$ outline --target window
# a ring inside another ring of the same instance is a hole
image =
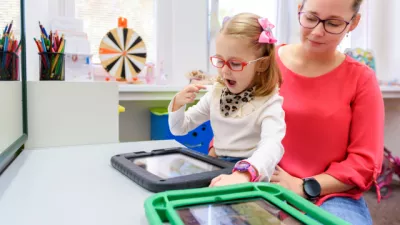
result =
[[[218,5],[219,10],[218,13],[218,19],[221,24],[225,16],[232,16],[239,13],[245,12],[254,13],[260,16],[268,18],[273,24],[276,24],[277,7],[276,6],[277,0],[249,0],[245,1],[241,0],[219,0]]]
[[[0,29],[3,31],[6,25],[13,21],[13,25],[12,29],[14,32],[18,31],[19,32],[20,30],[20,23],[19,25],[20,17],[20,0],[6,0],[5,3],[0,4]],[[16,33],[13,34],[16,35],[16,38],[19,38],[19,33]]]
[[[128,27],[134,30],[141,36],[145,43],[147,51],[147,61],[155,61],[155,31],[154,26],[155,18],[155,0],[115,0],[111,1],[107,0],[75,0],[75,11],[76,17],[84,21],[84,29],[88,36],[91,46],[91,51],[93,55],[93,63],[100,63],[98,52],[100,43],[105,34],[110,30],[118,26],[118,17],[122,16],[128,19]]]

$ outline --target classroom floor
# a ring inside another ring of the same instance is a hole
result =
[[[394,181],[392,186],[393,190],[392,195],[387,199],[383,200],[379,203],[377,203],[376,193],[372,190],[368,192],[364,195],[366,201],[368,205],[373,219],[374,225],[391,225],[400,224],[400,182]]]

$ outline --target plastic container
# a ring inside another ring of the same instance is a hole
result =
[[[182,136],[176,136],[171,133],[169,128],[168,121],[168,112],[167,108],[150,108],[151,118],[151,140],[162,140],[173,139],[177,141],[186,147],[204,154],[208,154],[208,147],[213,135],[210,120],[202,124],[195,129],[191,131],[186,135]]]
[[[3,81],[15,81],[19,80],[19,56],[14,52],[8,52],[0,51],[0,80]]]
[[[45,80],[49,80],[64,81],[65,79],[65,54],[63,53],[58,53],[42,52],[44,53],[39,53],[40,77],[41,81]]]
[[[124,107],[120,105],[118,107],[118,111],[119,115],[120,113],[125,112],[125,107]]]
[[[87,81],[93,81],[93,71],[91,62],[92,56],[93,55],[77,54],[65,54],[65,80],[68,81],[80,81],[78,82]]]

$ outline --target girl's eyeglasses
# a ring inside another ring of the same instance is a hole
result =
[[[243,71],[244,67],[259,60],[266,58],[264,57],[263,57],[253,60],[245,62],[238,60],[229,60],[225,61],[225,60],[217,56],[211,56],[210,59],[211,62],[214,67],[218,68],[222,68],[226,65],[233,71]]]

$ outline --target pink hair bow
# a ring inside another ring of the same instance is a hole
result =
[[[261,26],[263,29],[263,30],[260,35],[259,39],[259,43],[267,43],[272,44],[277,42],[273,35],[272,30],[275,26],[271,23],[269,21],[267,18],[259,18],[258,21]]]

